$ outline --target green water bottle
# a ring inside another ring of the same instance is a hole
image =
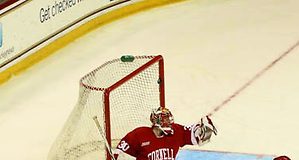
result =
[[[134,56],[130,55],[124,55],[121,57],[121,61],[124,62],[133,62],[135,58]]]

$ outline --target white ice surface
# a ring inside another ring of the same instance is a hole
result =
[[[290,0],[192,0],[149,10],[114,22],[99,28],[74,41],[45,60],[32,67],[19,76],[15,77],[0,87],[0,160],[45,160],[50,147],[77,101],[79,90],[79,79],[84,75],[106,61],[119,57],[124,54],[141,55],[163,54],[165,61],[166,91],[166,103],[172,110],[177,122],[187,124],[195,122],[210,111],[252,78],[257,73],[297,42],[299,38],[299,0]],[[292,52],[254,82],[220,110],[212,116],[219,130],[219,135],[208,144],[198,149],[265,154],[286,154],[295,160],[299,158],[298,136],[299,132],[299,74],[298,70],[299,62],[299,49],[295,48]]]

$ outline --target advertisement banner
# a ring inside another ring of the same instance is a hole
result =
[[[50,43],[49,40],[56,40],[61,32],[66,32],[68,28],[71,28],[76,23],[85,19],[95,11],[103,9],[101,12],[105,12],[105,9],[117,8],[117,5],[122,5],[132,0],[35,0],[33,1],[28,1],[23,4],[22,5],[0,17],[1,28],[0,49],[0,72],[12,64],[13,61],[27,57],[34,48]]]

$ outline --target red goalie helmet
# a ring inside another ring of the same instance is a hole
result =
[[[152,126],[155,126],[162,130],[164,134],[168,135],[169,134],[173,134],[172,124],[174,123],[174,119],[172,114],[169,109],[163,107],[159,107],[158,109],[153,110],[150,116],[150,119],[152,123]]]

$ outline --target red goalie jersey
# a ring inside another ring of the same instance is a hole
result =
[[[174,160],[177,154],[179,148],[189,144],[198,144],[192,134],[192,127],[183,126],[175,123],[172,125],[173,131],[174,131],[172,135],[163,135],[160,137],[156,137],[154,133],[152,128],[148,127],[140,127],[130,132],[122,139],[117,147],[116,154],[120,152],[124,152],[136,158],[136,160],[157,160],[155,159],[164,160]]]
[[[141,127],[137,128],[130,132],[124,137],[120,141],[116,149],[115,158],[117,159],[119,154],[123,152],[137,158],[135,160],[174,160],[178,152],[179,148],[185,145],[201,145],[204,143],[209,141],[212,133],[217,134],[217,131],[211,120],[208,116],[201,118],[200,122],[193,125],[187,126],[183,126],[179,124],[174,123],[173,116],[169,109],[160,107],[151,113],[150,119],[152,123],[152,127]]]

